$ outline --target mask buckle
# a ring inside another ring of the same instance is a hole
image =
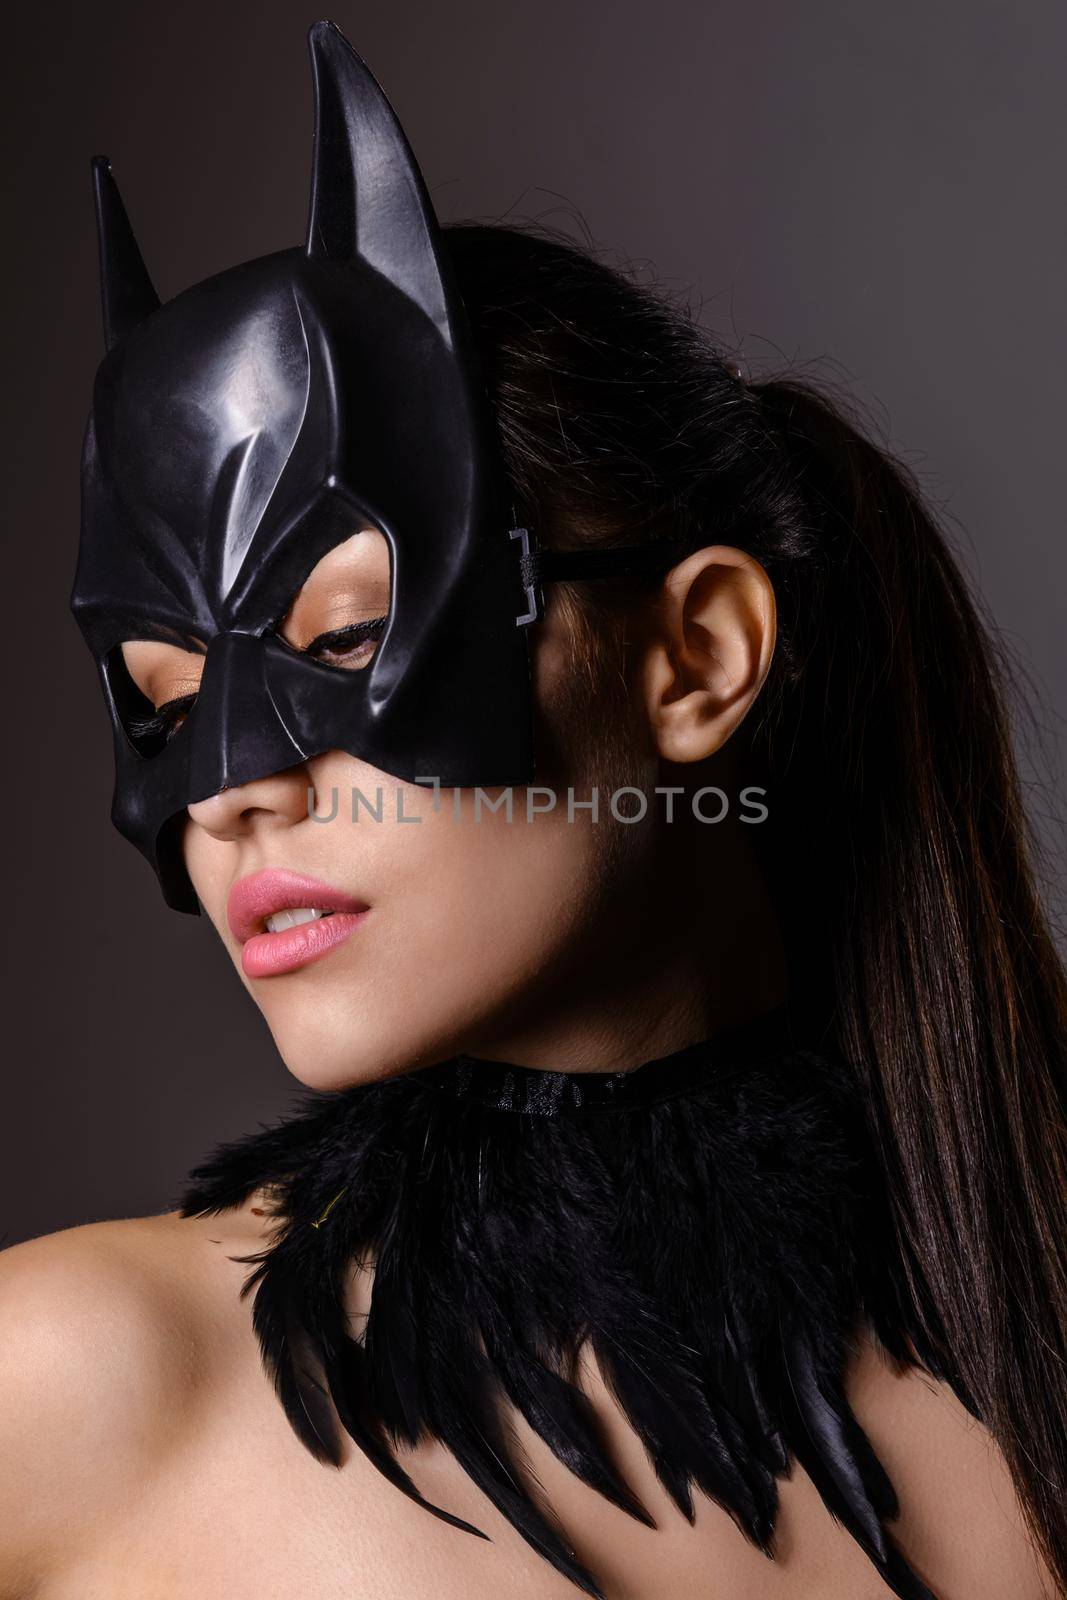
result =
[[[538,568],[537,553],[533,546],[531,534],[527,528],[519,527],[510,529],[509,538],[520,541],[519,575],[526,602],[526,611],[515,618],[515,626],[523,627],[540,620],[544,613],[543,593],[538,578]]]

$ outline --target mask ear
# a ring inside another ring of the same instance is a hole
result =
[[[321,20],[309,32],[316,114],[311,200],[306,252],[314,258],[346,262],[359,256],[418,304],[451,344],[447,304],[436,247],[438,225],[422,176],[396,115],[371,72],[335,25]]]
[[[108,159],[99,155],[91,160],[99,250],[105,343],[108,349],[158,307],[160,302],[146,269]]]

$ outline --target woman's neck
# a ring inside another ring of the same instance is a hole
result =
[[[521,1006],[512,1006],[463,1048],[465,1054],[562,1071],[615,1071],[631,1069],[767,1012],[788,998],[785,950],[766,881],[752,843],[751,830],[736,821],[711,827],[688,820],[663,829],[655,860],[637,881],[620,873],[614,899],[600,908],[596,926],[560,973],[543,975]]]

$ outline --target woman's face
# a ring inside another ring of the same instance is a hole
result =
[[[346,753],[333,750],[294,768],[232,788],[188,807],[183,843],[185,862],[195,890],[296,1078],[325,1090],[403,1071],[463,1049],[489,1055],[500,1052],[514,1025],[580,962],[608,961],[626,885],[647,853],[647,829],[614,822],[603,801],[618,784],[656,781],[631,754],[625,774],[605,775],[586,721],[575,719],[573,656],[564,607],[552,603],[537,631],[533,654],[539,757],[538,789],[439,791],[399,780]],[[366,528],[328,553],[305,582],[281,627],[285,642],[343,670],[360,671],[371,661],[389,599],[389,546],[379,531]],[[199,679],[203,656],[144,639],[123,646],[128,669],[140,689],[176,728]],[[602,815],[567,805],[568,787],[580,801],[599,783]]]

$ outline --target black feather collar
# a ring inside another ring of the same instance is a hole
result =
[[[886,1531],[898,1508],[893,1488],[846,1401],[843,1379],[854,1331],[864,1316],[898,1360],[914,1351],[936,1376],[951,1377],[933,1356],[893,1267],[883,1199],[848,1070],[825,1055],[796,1047],[785,1008],[629,1073],[549,1072],[466,1058],[335,1094],[309,1094],[282,1124],[221,1149],[192,1175],[182,1214],[213,1214],[242,1203],[255,1188],[270,1188],[277,1224],[271,1247],[249,1258],[254,1324],[266,1366],[296,1433],[317,1458],[340,1462],[342,1428],[399,1489],[446,1521],[475,1534],[481,1531],[424,1500],[391,1448],[436,1436],[533,1547],[588,1595],[602,1594],[594,1576],[578,1562],[554,1511],[530,1496],[511,1460],[494,1401],[504,1397],[577,1476],[644,1523],[652,1520],[606,1458],[591,1408],[575,1382],[576,1352],[585,1340],[671,1496],[691,1520],[694,1487],[720,1503],[754,1544],[772,1554],[778,1483],[794,1456],[900,1600],[934,1600]],[[351,1337],[341,1297],[354,1258],[375,1262],[370,1311],[361,1337]]]

